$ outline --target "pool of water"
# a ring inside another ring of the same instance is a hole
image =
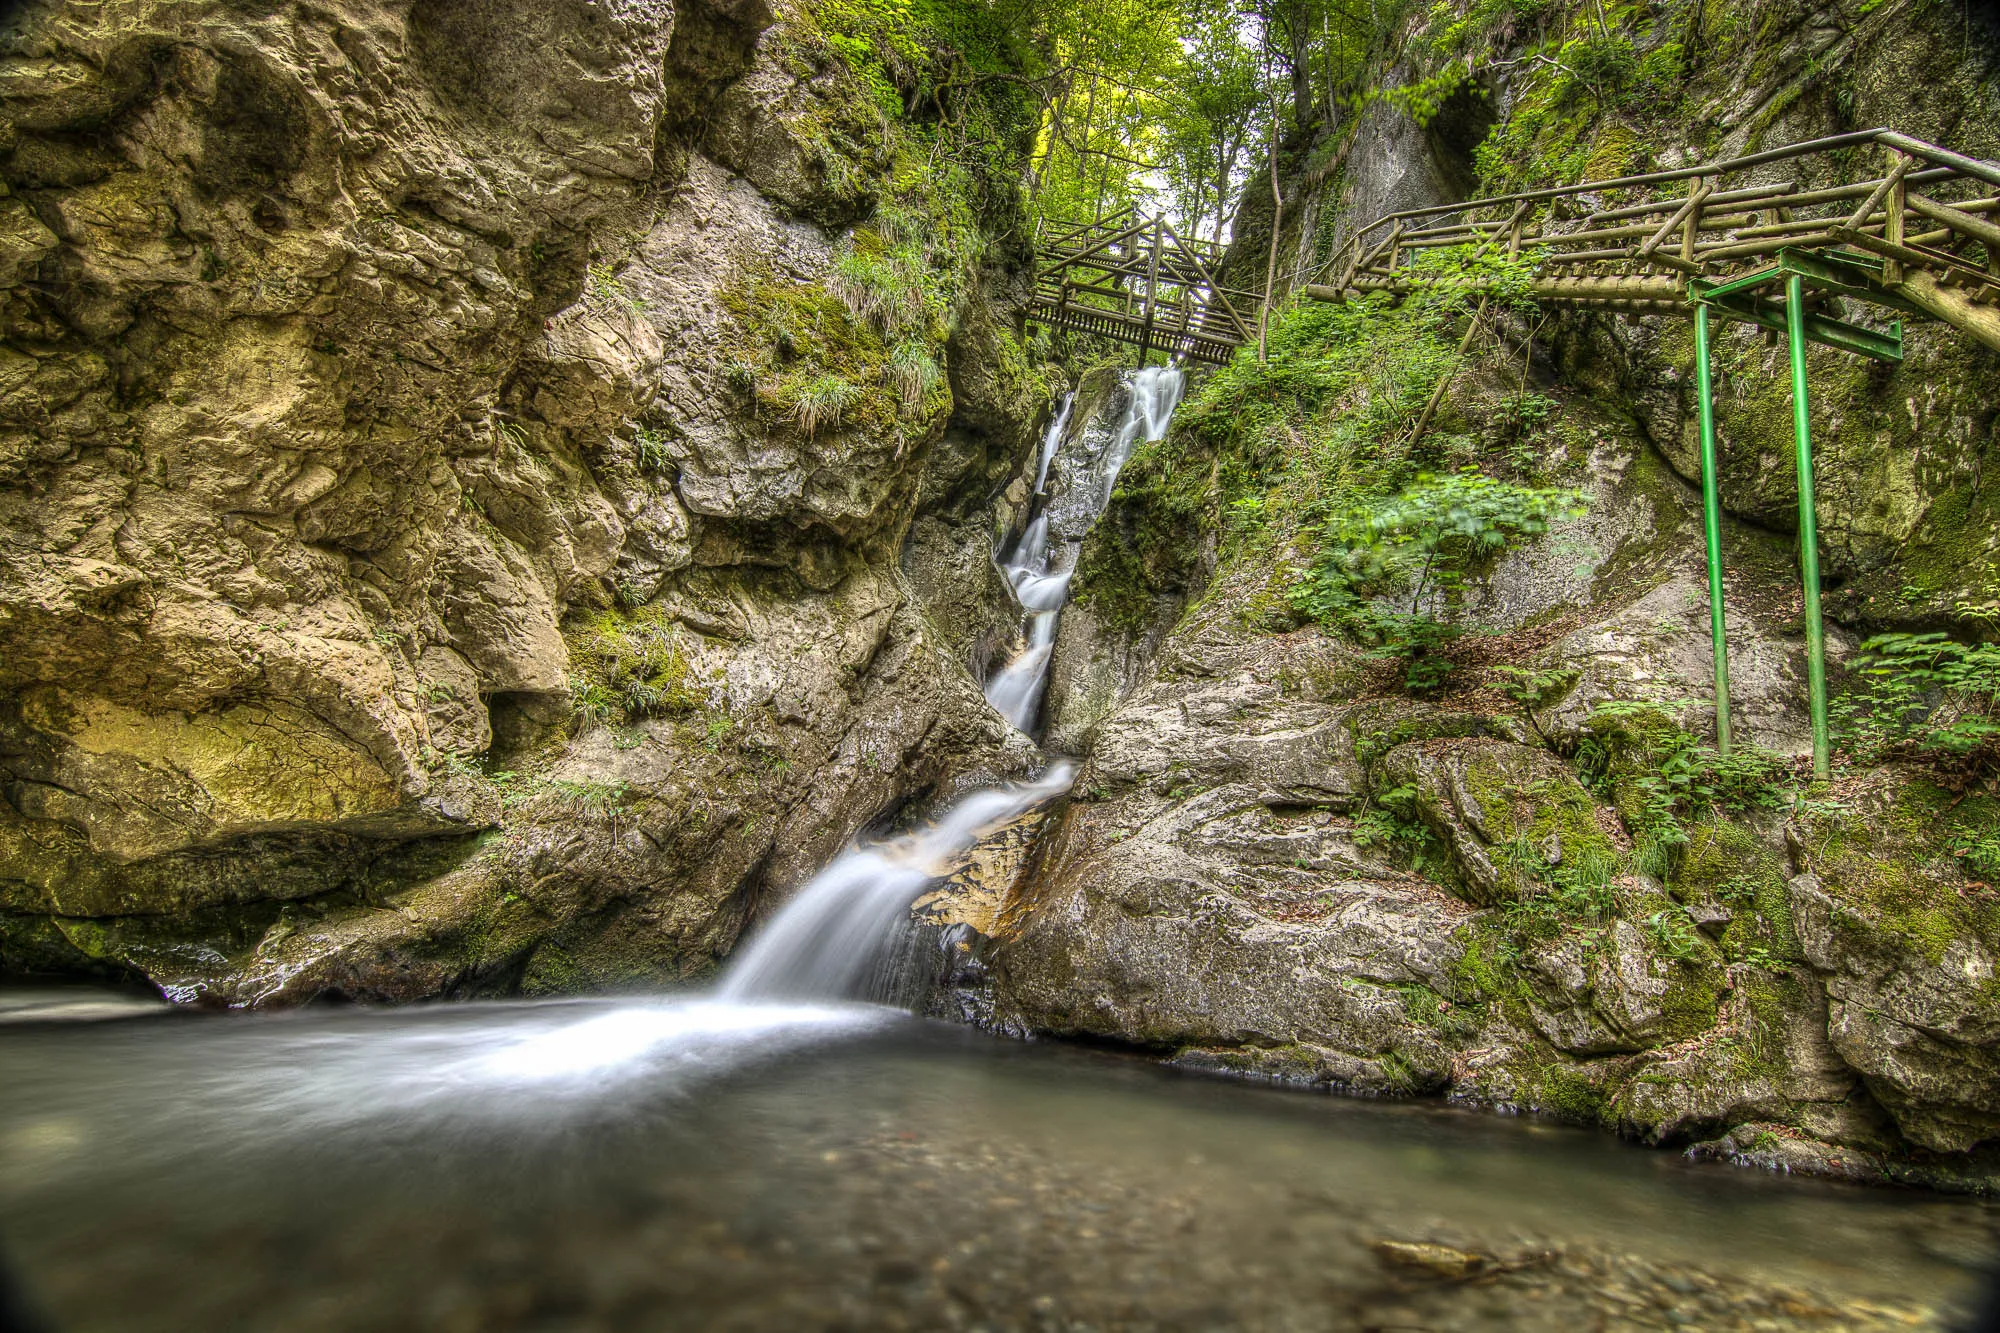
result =
[[[624,999],[238,1015],[149,1014],[90,1023],[21,1019],[0,1026],[0,1251],[52,1329],[1462,1329],[1950,1327],[1994,1246],[1996,1211],[1977,1201],[1771,1177],[1628,1146],[1600,1135],[1424,1105],[1361,1102],[1177,1075],[1131,1058],[1047,1044],[1015,1044],[865,1006]]]

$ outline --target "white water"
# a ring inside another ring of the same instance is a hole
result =
[[[1083,455],[1060,496],[1049,493],[1050,469],[1067,440],[1074,398],[1067,399],[1042,443],[1035,490],[1036,514],[1000,565],[1012,585],[1023,612],[1023,648],[987,683],[986,698],[1016,729],[1029,733],[1038,719],[1054,650],[1060,613],[1067,600],[1082,535],[1107,506],[1118,477],[1139,443],[1161,440],[1184,389],[1184,374],[1174,367],[1148,367],[1128,377],[1121,416],[1107,438],[1094,422],[1071,443]],[[1052,541],[1052,517],[1063,519],[1062,541]]]
[[[975,792],[932,825],[878,844],[851,848],[818,874],[766,926],[728,968],[716,993],[723,1002],[849,999],[876,964],[914,901],[926,886],[946,874],[982,838],[1004,822],[1067,790],[1074,774],[1070,763],[1057,761],[1036,781]]]
[[[718,1005],[821,1002],[858,998],[897,936],[913,903],[928,885],[948,874],[974,845],[1005,822],[1069,789],[1072,765],[1057,761],[1036,781],[975,792],[933,824],[881,843],[851,848],[814,877],[750,942],[727,969],[714,997]],[[1028,732],[1038,717],[1057,631],[1082,537],[1104,508],[1120,473],[1139,442],[1160,440],[1182,392],[1183,376],[1177,368],[1147,368],[1130,375],[1115,426],[1095,421],[1072,441],[1068,428],[1074,400],[1067,400],[1046,435],[1038,457],[1033,517],[1001,564],[1022,607],[1024,647],[987,685],[986,698],[1015,728]],[[650,1039],[664,1030],[656,1016],[603,1033],[611,1046]],[[568,1052],[536,1051],[527,1058],[567,1069]],[[1058,457],[1068,445],[1079,457]],[[1050,493],[1052,471],[1062,485]]]

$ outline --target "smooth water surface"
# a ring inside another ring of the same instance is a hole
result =
[[[0,1244],[57,1329],[385,1329],[1270,1328],[1830,1328],[1935,1326],[1992,1242],[1993,1212],[1977,1202],[1769,1178],[1528,1121],[1207,1081],[1089,1050],[1008,1043],[869,1006],[662,999],[448,1005],[403,1010],[155,1017],[0,1027]]]

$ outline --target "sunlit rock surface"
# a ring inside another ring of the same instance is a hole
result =
[[[1030,757],[982,704],[972,644],[917,598],[958,601],[946,542],[900,566],[904,537],[919,514],[982,535],[1048,401],[1008,340],[1021,279],[1003,250],[962,300],[939,386],[903,411],[879,388],[842,422],[809,429],[741,372],[782,301],[824,300],[834,259],[888,187],[891,148],[882,112],[809,27],[759,3],[348,0],[304,12],[207,2],[47,3],[9,14],[0,53],[0,714],[0,958],[5,965],[144,974],[178,997],[240,1004],[599,985],[705,973],[764,901],[797,885],[866,823],[974,766],[1017,772]],[[864,385],[886,355],[859,325],[846,336]]]

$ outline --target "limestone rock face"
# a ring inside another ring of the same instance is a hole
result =
[[[1858,1072],[1910,1140],[1937,1151],[1961,1151],[2000,1135],[2000,912],[1990,892],[1967,892],[1938,870],[1934,809],[1921,796],[1890,781],[1865,793],[1862,816],[1852,821],[1817,816],[1800,832],[1801,861],[1808,869],[1789,882],[1791,905],[1801,947],[1814,972],[1825,978],[1832,1046]]]
[[[1230,471],[1269,476],[1270,456],[1231,454],[1232,429],[1211,419],[1134,458],[1125,490],[1085,545],[1050,684],[1052,736],[1088,755],[1075,792],[1010,901],[966,921],[986,933],[937,1004],[1012,1032],[1085,1035],[1202,1068],[1370,1092],[1436,1092],[1465,1103],[1545,1113],[1714,1156],[1855,1177],[1992,1189],[1998,1173],[1995,899],[1970,850],[2000,819],[1990,791],[1944,792],[1913,766],[1852,770],[1827,787],[1805,781],[1810,735],[1796,557],[1786,521],[1790,406],[1751,389],[1776,368],[1746,339],[1730,353],[1723,541],[1734,732],[1744,751],[1727,763],[1693,749],[1713,736],[1713,674],[1685,356],[1671,325],[1563,315],[1506,329],[1490,361],[1471,354],[1443,397],[1420,467],[1437,458],[1586,493],[1587,511],[1468,569],[1463,587],[1376,609],[1425,612],[1464,630],[1447,683],[1420,696],[1360,639],[1308,625],[1287,596],[1299,571],[1284,521],[1232,543]],[[1927,336],[1919,351],[1938,378],[1814,363],[1821,457],[1841,451],[1820,495],[1843,512],[1830,553],[1828,649],[1836,690],[1862,639],[1898,623],[1943,624],[1956,597],[1975,609],[1996,598],[1988,523],[1964,522],[1991,498],[1963,480],[1992,450],[1970,407],[1991,372]],[[1437,187],[1431,143],[1380,120],[1357,127],[1334,193],[1300,202],[1297,244],[1350,227],[1401,162],[1412,199]],[[1481,417],[1525,386],[1548,396],[1562,447],[1512,473]],[[1912,47],[1879,37],[1854,77],[1876,80],[1882,50]],[[1745,125],[1765,103],[1751,96],[1729,123]]]
[[[1074,805],[1050,837],[1047,874],[1028,922],[996,953],[997,1021],[1004,1028],[1126,1040],[1190,1065],[1258,1073],[1363,1090],[1406,1091],[1445,1083],[1449,1050],[1409,1012],[1400,989],[1440,984],[1455,954],[1452,931],[1471,909],[1358,848],[1350,829],[1324,812],[1304,815],[1270,808],[1248,784],[1226,784],[1176,804],[1153,797]]]
[[[1043,410],[1001,310],[1026,288],[1002,266],[968,286],[956,326],[1002,331],[937,349],[944,381],[918,404],[809,428],[731,369],[758,350],[771,293],[816,294],[887,186],[890,130],[870,95],[804,25],[763,4],[709,0],[345,0],[304,11],[193,0],[38,1],[10,14],[0,42],[0,965],[142,972],[181,997],[248,1005],[334,992],[388,998],[692,975],[710,968],[760,906],[805,879],[860,826],[976,762],[1006,773],[1029,760],[978,697],[966,644],[941,636],[896,559],[918,512],[980,527]],[[859,324],[844,333],[862,360],[884,356]],[[947,430],[975,446],[940,454],[943,481],[927,480]],[[949,384],[978,386],[960,418]]]

